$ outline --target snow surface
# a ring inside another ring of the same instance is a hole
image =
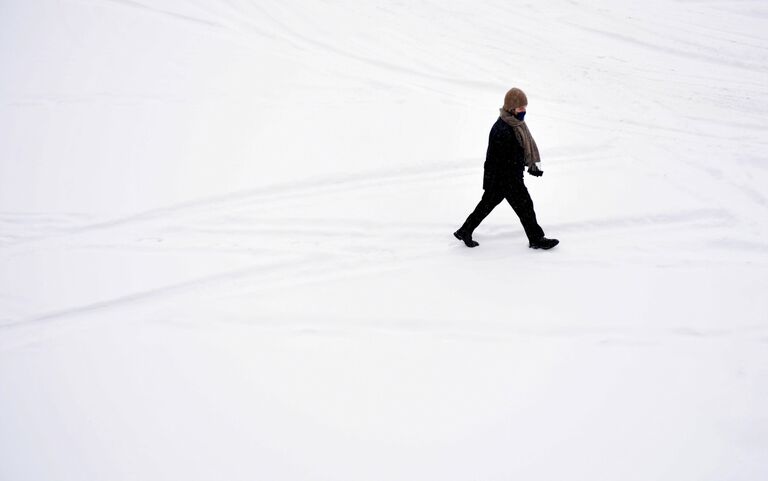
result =
[[[0,13],[0,480],[125,480],[494,480],[768,480],[768,4],[764,1],[515,1],[281,0],[1,0]],[[549,252],[530,251],[513,211],[502,204],[475,233],[481,247],[465,249],[451,235],[479,199],[487,136],[506,90],[514,85],[527,91],[530,103],[526,119],[542,151],[544,178],[525,177],[546,233],[563,241]]]

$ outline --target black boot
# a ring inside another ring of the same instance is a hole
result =
[[[547,250],[552,248],[559,244],[559,240],[555,239],[549,239],[545,237],[541,237],[541,238],[534,241],[530,241],[529,247],[535,249],[542,249]]]
[[[471,248],[479,246],[479,243],[473,240],[472,235],[465,232],[460,229],[452,234],[459,240],[463,241],[466,246]]]

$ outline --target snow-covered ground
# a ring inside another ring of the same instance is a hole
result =
[[[507,481],[512,480],[732,481],[768,479],[768,5],[765,1],[553,0],[545,2],[433,0],[0,0],[0,480],[191,480]],[[516,85],[529,93],[528,123],[542,151],[544,178],[525,177],[546,234],[563,242],[551,252],[530,250],[514,213],[503,203],[474,234],[481,247],[468,250],[451,236],[479,199],[487,136],[507,89]]]

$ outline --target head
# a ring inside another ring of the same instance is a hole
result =
[[[526,111],[528,102],[526,94],[520,88],[511,88],[506,94],[504,100],[504,110],[513,114],[518,114]]]

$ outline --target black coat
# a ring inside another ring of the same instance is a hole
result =
[[[504,190],[522,181],[525,162],[523,149],[516,137],[512,127],[499,118],[490,131],[489,140],[484,170],[483,190]]]

